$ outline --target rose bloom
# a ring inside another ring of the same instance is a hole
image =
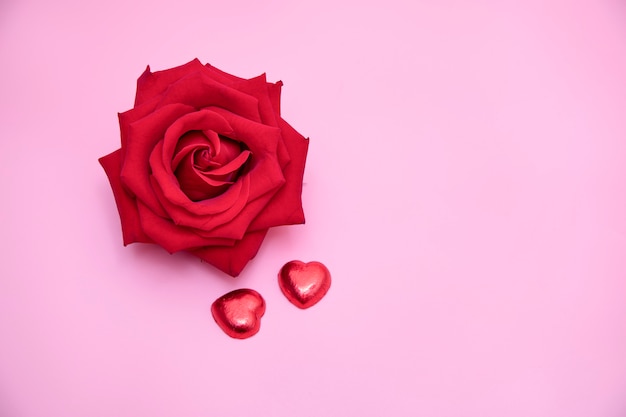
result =
[[[275,226],[305,223],[301,200],[302,181],[309,142],[280,117],[280,92],[282,83],[268,83],[263,75],[248,80],[235,77],[207,64],[203,66],[197,59],[179,67],[152,73],[148,67],[138,80],[134,108],[119,115],[121,135],[121,148],[99,160],[109,179],[121,220],[124,245],[137,242],[158,244],[171,253],[184,250],[193,254],[230,275],[237,276],[257,252],[269,228]]]

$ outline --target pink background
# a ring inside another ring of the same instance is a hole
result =
[[[618,0],[544,1],[456,0],[316,1],[155,1],[1,0],[0,5],[0,176],[2,229],[0,275],[0,417],[250,416],[623,417],[626,413],[626,6]],[[185,254],[169,255],[157,246],[135,245],[124,248],[112,194],[97,158],[119,147],[116,113],[132,107],[136,79],[149,63],[154,71],[184,63],[195,57],[236,75],[251,77],[267,71],[269,81],[283,80],[283,116],[311,141],[303,196],[308,224],[273,230],[253,262],[236,281]],[[209,305],[221,294],[240,287],[252,287],[264,295],[268,306],[259,335],[244,341],[229,339],[213,322]],[[334,276],[330,293],[316,306],[303,312],[290,305],[277,288],[276,272],[291,259],[324,261]]]

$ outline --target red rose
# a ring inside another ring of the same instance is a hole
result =
[[[121,135],[121,149],[99,159],[109,179],[121,219],[124,245],[136,242],[157,243],[171,253],[186,250],[227,273],[235,277],[255,255],[270,227],[305,223],[301,202],[302,180],[309,142],[280,117],[280,91],[282,83],[267,83],[264,75],[248,80],[242,79],[223,72],[209,65],[204,66],[196,59],[182,66],[153,73],[148,68],[138,80],[134,108],[119,115]]]

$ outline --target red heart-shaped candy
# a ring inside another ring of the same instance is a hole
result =
[[[232,338],[241,339],[249,338],[258,332],[260,327],[260,320],[265,312],[265,301],[258,292],[250,289],[239,289],[228,293],[217,299],[212,305],[211,309],[214,320],[225,333]]]
[[[282,267],[278,275],[279,286],[284,294],[289,300],[293,304],[302,309],[308,308],[314,305],[322,299],[329,289],[331,284],[331,276],[329,271],[321,262],[313,262],[305,263],[297,260],[289,262]]]

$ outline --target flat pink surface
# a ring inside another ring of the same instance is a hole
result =
[[[618,0],[545,1],[455,0],[319,1],[83,1],[3,0],[0,5],[0,180],[2,228],[0,275],[0,417],[266,416],[624,417],[626,410],[626,6]],[[266,72],[270,81],[283,80],[283,116],[311,141],[303,195],[308,224],[272,230],[257,256],[236,280],[185,254],[169,255],[157,246],[135,245],[124,248],[112,194],[97,158],[119,147],[117,113],[132,107],[136,79],[149,63],[154,71],[184,63],[195,57],[236,75],[250,77]],[[245,341],[229,339],[213,322],[209,305],[220,295],[240,287],[255,288],[268,304],[259,334]],[[333,274],[333,285],[325,298],[310,310],[297,310],[280,292],[275,275],[291,259],[324,261]]]

